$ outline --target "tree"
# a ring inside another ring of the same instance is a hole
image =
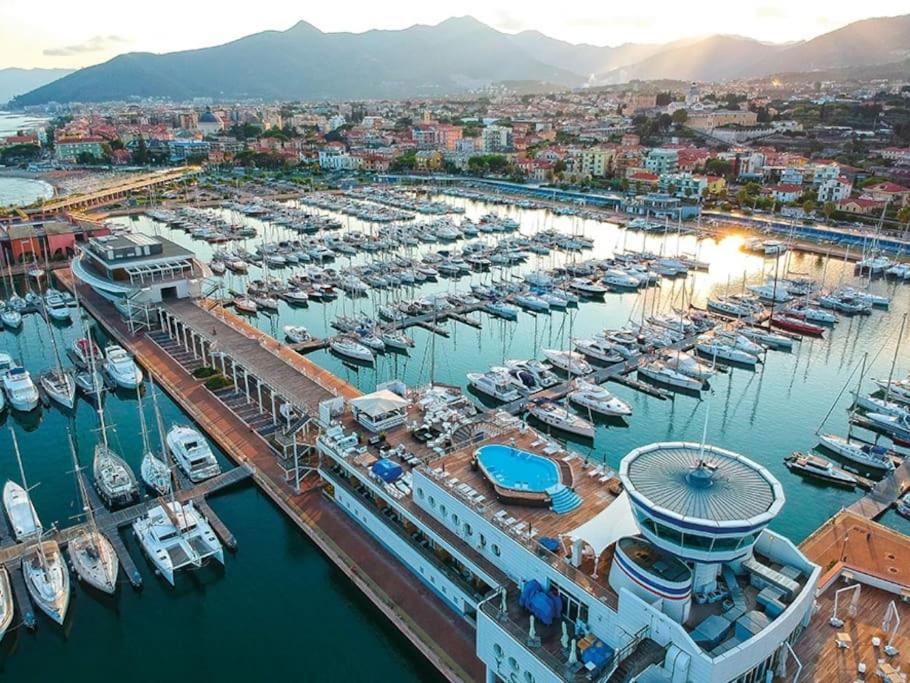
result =
[[[805,213],[808,214],[812,213],[816,209],[816,204],[812,199],[807,199],[802,203],[802,208]]]
[[[896,213],[896,218],[898,222],[904,224],[904,231],[907,232],[910,228],[910,207],[901,207]]]
[[[705,165],[705,170],[708,174],[726,177],[731,176],[733,169],[731,162],[727,160],[714,158],[716,159],[709,159]]]
[[[146,165],[149,161],[149,151],[144,137],[140,136],[138,141],[136,150],[133,155],[133,158],[136,164],[141,165]]]
[[[827,220],[830,220],[832,216],[833,216],[837,209],[836,205],[833,201],[828,201],[823,204],[822,210]]]
[[[687,122],[688,116],[686,109],[677,109],[672,115],[672,120],[673,124],[677,125],[681,125]]]

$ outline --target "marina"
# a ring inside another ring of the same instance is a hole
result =
[[[473,653],[473,631],[459,632],[463,642],[440,646],[438,598],[427,597],[404,613],[391,608],[396,582],[377,560],[381,551],[356,534],[344,541],[330,534],[337,505],[323,492],[327,481],[338,491],[359,492],[327,469],[316,448],[327,414],[345,403],[353,405],[397,377],[417,386],[429,380],[466,388],[466,372],[459,377],[459,368],[478,370],[506,364],[508,358],[534,357],[533,348],[567,348],[569,340],[598,333],[612,316],[618,329],[625,314],[627,322],[660,316],[692,305],[696,318],[709,291],[699,287],[699,274],[633,293],[608,293],[602,303],[581,302],[560,311],[522,313],[517,323],[486,316],[483,301],[464,301],[465,281],[440,278],[408,296],[427,300],[431,310],[394,318],[385,329],[406,331],[417,343],[402,354],[377,352],[373,367],[358,367],[322,348],[338,334],[330,332],[335,315],[360,314],[395,300],[376,293],[360,299],[346,295],[300,308],[281,301],[276,314],[243,315],[226,307],[216,282],[206,284],[198,301],[175,297],[152,307],[137,301],[126,314],[63,269],[55,274],[60,287],[73,292],[110,340],[123,347],[236,466],[209,482],[213,490],[223,479],[250,477],[364,592],[372,604],[394,622],[411,643],[450,680],[482,677],[482,672],[462,669],[474,656],[458,657],[459,648]],[[756,370],[721,366],[717,357],[701,360],[717,370],[705,395],[689,396],[633,377],[639,365],[652,362],[657,352],[667,357],[695,349],[706,329],[695,330],[645,353],[595,368],[584,380],[598,386],[608,381],[632,412],[620,425],[601,417],[593,421],[591,442],[556,429],[540,429],[544,447],[575,454],[581,472],[591,467],[601,485],[608,486],[618,462],[611,465],[609,452],[622,453],[620,442],[637,440],[643,416],[665,415],[682,430],[699,431],[703,419],[709,434],[729,434],[723,443],[742,440],[744,451],[755,434],[750,430],[731,435],[726,429],[732,408],[735,420],[744,399],[752,402],[745,414],[758,414],[756,389],[766,382],[786,390],[799,377],[806,383],[814,357],[840,353],[840,367],[853,368],[859,359],[846,344],[904,308],[895,299],[890,312],[843,320],[821,340],[797,338],[793,352],[761,352],[765,362]],[[890,510],[907,484],[903,464],[868,494],[876,503],[854,502],[861,514],[901,526],[903,522]],[[246,547],[246,539],[204,502],[204,494],[185,483],[177,498],[194,499],[225,547]],[[507,413],[523,414],[528,396],[494,407],[478,396],[478,414],[466,423],[475,430],[499,423]],[[535,402],[563,401],[575,386],[557,369],[559,382],[533,394]],[[782,516],[773,525],[796,538],[812,529],[812,515]],[[819,516],[852,502],[843,492],[818,488]],[[763,458],[764,464],[785,481],[785,488],[807,486],[798,479],[787,480],[783,448]],[[98,517],[99,527],[127,525],[139,511],[130,508]],[[298,325],[314,336],[310,341],[282,344],[286,325]],[[719,320],[707,331],[719,339],[739,326]],[[392,436],[393,427],[383,430],[391,446],[419,450],[414,443]],[[490,277],[479,271],[467,283],[485,286]],[[246,281],[225,273],[228,287],[236,289]],[[768,276],[762,258],[754,262],[761,280]],[[722,417],[709,419],[703,414],[710,403]],[[133,218],[153,236],[161,228]],[[605,438],[614,441],[605,460],[601,454]],[[518,347],[512,324],[525,331]],[[592,320],[590,305],[607,316]],[[886,334],[883,358],[893,352]],[[241,278],[257,278],[256,265]],[[675,313],[680,327],[690,315]],[[527,528],[545,533],[532,519]],[[503,272],[501,282],[520,278]],[[444,308],[435,306],[443,295],[448,302]],[[791,448],[810,448],[811,443],[792,444]],[[134,562],[127,575],[139,577]],[[220,385],[206,385],[216,374]],[[345,417],[344,428],[358,428]],[[783,363],[789,371],[769,369]],[[467,204],[465,216],[478,210]],[[778,423],[785,414],[774,410]],[[560,498],[559,506],[575,505]],[[473,356],[458,349],[473,348]]]

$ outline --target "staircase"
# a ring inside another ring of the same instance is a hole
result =
[[[579,507],[583,500],[570,488],[563,486],[550,496],[551,509],[558,514],[562,514],[567,513]]]
[[[725,616],[731,617],[735,612],[736,618],[745,614],[747,610],[747,606],[742,589],[738,582],[734,573],[728,565],[723,565],[722,571],[722,575],[730,593],[730,597],[734,604],[734,608]]]
[[[644,638],[637,644],[632,652],[624,659],[607,679],[608,683],[626,683],[640,674],[651,665],[663,662],[667,650],[649,638]]]

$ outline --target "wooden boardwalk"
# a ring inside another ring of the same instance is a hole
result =
[[[135,355],[138,362],[150,371],[160,385],[230,458],[251,468],[255,483],[363,593],[440,672],[449,681],[479,681],[484,679],[484,666],[475,656],[473,626],[457,618],[445,603],[417,580],[380,544],[315,486],[298,493],[286,479],[286,474],[266,439],[254,430],[150,337],[143,334],[134,336],[111,304],[84,286],[79,286],[80,299],[88,310],[118,342]],[[284,372],[316,366],[296,353],[271,339],[271,343],[286,349],[282,355],[292,367]],[[58,280],[72,290],[73,282],[69,271],[60,271]],[[244,334],[268,336],[239,320],[238,329],[244,329]],[[336,378],[338,392],[360,392]],[[238,317],[227,313],[227,318],[233,326]]]
[[[870,519],[875,520],[891,508],[910,486],[910,459],[905,459],[893,472],[880,480],[867,495],[847,507],[848,511]]]

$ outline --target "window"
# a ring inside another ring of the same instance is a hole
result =
[[[486,546],[486,539],[484,535],[480,533],[480,543],[479,543],[481,548],[485,548]]]
[[[524,671],[524,679],[526,683],[535,683],[535,679],[532,673],[528,671]]]
[[[712,537],[695,534],[685,533],[683,540],[683,546],[689,548],[710,551],[712,544]]]
[[[418,488],[417,491],[418,498],[423,499],[424,497],[424,492],[422,488]]]
[[[435,504],[435,500],[431,495],[428,500],[429,504],[431,508],[435,508],[436,502]]]
[[[498,545],[494,544],[490,547],[492,547],[493,554],[497,557],[501,556],[501,551]]]
[[[515,657],[509,657],[508,662],[509,666],[515,671],[519,670],[519,665]]]
[[[500,644],[494,642],[493,648],[494,654],[497,659],[503,658],[504,653],[502,648]]]
[[[444,505],[440,505],[439,510],[440,517],[444,519],[445,518],[447,513],[446,508]]]
[[[714,540],[714,550],[733,550],[737,548],[741,540],[741,537],[719,537]]]
[[[453,513],[452,518],[453,525],[456,527],[459,525],[459,518],[457,514]]]
[[[470,524],[466,522],[464,525],[464,534],[469,537],[472,536],[473,532],[472,528]]]

